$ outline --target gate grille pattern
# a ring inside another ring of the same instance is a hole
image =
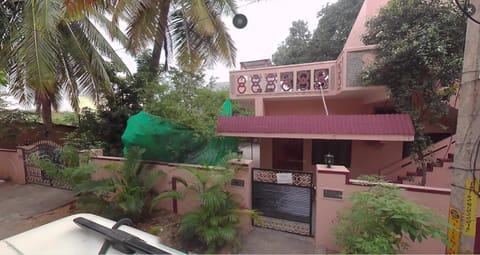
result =
[[[262,218],[258,221],[253,221],[254,225],[282,231],[308,236],[313,236],[312,225],[312,218],[313,174],[308,172],[280,170],[254,168],[252,171],[252,196],[253,200],[252,208],[262,213]],[[291,177],[291,182],[287,181],[279,184],[278,174],[286,174]]]
[[[71,189],[63,183],[48,176],[45,171],[41,169],[36,166],[35,162],[40,159],[48,159],[57,164],[59,168],[63,167],[60,162],[59,145],[52,141],[43,140],[36,143],[23,149],[23,156],[25,169],[25,173],[26,183],[30,183],[37,184],[59,188],[66,189]]]

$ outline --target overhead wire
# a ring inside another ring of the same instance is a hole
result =
[[[468,11],[469,6],[470,4],[470,0],[465,0],[464,2],[464,6],[462,7],[459,2],[458,0],[454,0],[454,1],[457,6],[462,12],[465,16],[474,22],[478,24],[480,24],[480,21],[474,18]],[[474,6],[473,8],[475,8]]]

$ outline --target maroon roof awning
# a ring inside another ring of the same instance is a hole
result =
[[[414,135],[414,130],[411,118],[406,114],[372,114],[368,115],[328,115],[286,116],[250,116],[218,117],[216,132],[218,136],[248,137],[296,138],[311,139],[363,140],[394,141],[413,141]]]

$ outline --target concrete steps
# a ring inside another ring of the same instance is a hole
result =
[[[426,186],[435,187],[450,188],[451,180],[451,172],[450,168],[453,162],[454,157],[454,153],[448,153],[446,158],[437,158],[435,162],[427,164],[426,168],[427,174],[426,182]],[[422,169],[417,167],[416,171],[408,171],[405,175],[401,175],[397,176],[395,183],[407,184],[412,185],[421,185],[422,173]]]

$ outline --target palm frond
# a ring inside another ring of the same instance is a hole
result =
[[[66,32],[64,35],[65,44],[63,44],[63,51],[67,52],[69,56],[70,63],[78,78],[77,80],[79,87],[83,93],[93,97],[97,103],[99,99],[99,94],[98,92],[111,93],[111,89],[109,77],[106,64],[101,54],[90,41],[89,39],[82,31],[81,25],[77,22],[72,22],[64,25]]]
[[[140,50],[146,48],[150,42],[160,34],[164,34],[166,32],[159,25],[159,16],[161,12],[160,3],[165,1],[146,0],[142,1],[134,1],[125,9],[128,20],[128,25],[126,30],[128,38],[130,39],[127,48],[135,54]]]
[[[200,30],[204,33],[205,36],[213,36],[215,32],[215,26],[213,21],[214,17],[210,15],[213,13],[209,9],[205,0],[192,0],[186,2],[191,3],[185,6],[181,9],[185,14],[186,12],[186,16],[191,18],[198,28]]]
[[[142,169],[140,176],[141,180],[142,178],[143,186],[148,190],[152,189],[159,179],[166,175],[165,174],[164,172],[160,170],[150,169]]]
[[[212,66],[218,62],[222,62],[230,66],[235,63],[236,49],[225,25],[221,19],[219,14],[215,9],[207,8],[209,20],[214,27],[215,33],[210,33],[207,27],[200,25],[207,20],[201,22],[197,22],[192,18],[186,15],[184,11],[178,11],[171,14],[171,31],[175,46],[177,63],[184,69],[192,70],[196,70],[203,65]],[[211,4],[206,3],[209,8]]]
[[[16,39],[15,47],[17,47],[16,53],[22,57],[21,62],[26,71],[26,79],[29,86],[34,87],[37,94],[42,97],[48,98],[50,93],[54,93],[56,77],[56,61],[58,54],[58,47],[57,43],[60,35],[56,29],[56,25],[60,22],[63,14],[62,1],[39,1],[31,0],[26,2],[24,9],[24,16],[23,25],[20,30],[16,35]]]
[[[160,201],[164,199],[175,199],[180,200],[184,198],[184,196],[181,192],[175,191],[166,191],[168,192],[163,192],[155,196],[152,200],[152,207],[154,206]]]
[[[88,180],[90,181],[85,181],[75,186],[73,192],[77,195],[81,193],[104,192],[108,192],[112,191],[111,187],[112,187],[110,184],[111,180]]]
[[[103,35],[92,22],[89,18],[85,17],[79,21],[82,30],[89,40],[94,46],[102,55],[107,57],[111,59],[115,67],[119,69],[119,71],[130,73],[128,68],[116,51],[111,45],[109,41],[107,41]],[[126,45],[127,38],[125,34],[124,35],[118,27],[114,34],[111,34],[112,38],[118,39]],[[106,18],[102,15],[97,15],[97,20],[101,20],[103,16],[102,22],[107,22]]]

